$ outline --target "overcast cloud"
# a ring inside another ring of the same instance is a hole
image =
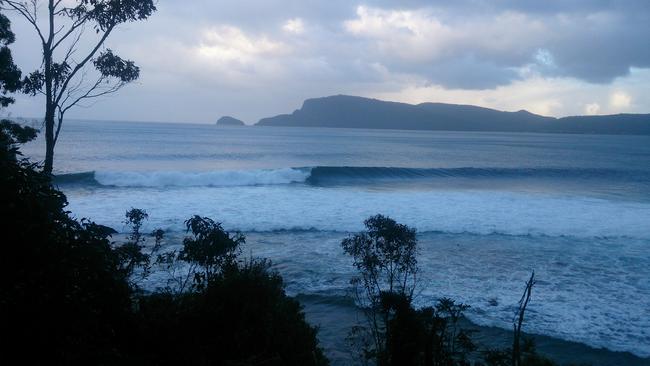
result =
[[[91,107],[72,110],[69,117],[117,120],[135,120],[213,123],[220,115],[231,115],[252,124],[262,117],[294,111],[307,98],[338,94],[350,94],[415,103],[433,101],[479,105],[505,110],[527,109],[533,112],[555,116],[628,112],[650,113],[650,1],[559,1],[476,0],[422,1],[272,1],[159,0],[159,11],[149,21],[125,25],[106,44],[122,56],[135,60],[142,69],[141,80]],[[25,73],[40,64],[36,38],[20,18],[12,17],[17,40],[13,48],[16,61]],[[42,100],[21,96],[11,112],[15,115],[38,117],[42,114]]]

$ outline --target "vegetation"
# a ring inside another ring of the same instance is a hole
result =
[[[316,329],[307,324],[299,302],[285,295],[283,281],[266,260],[239,258],[245,235],[226,232],[220,224],[207,217],[193,216],[185,222],[187,234],[180,251],[163,251],[164,232],[159,229],[152,231],[153,246],[141,229],[149,213],[136,207],[126,212],[125,223],[132,228],[124,243],[111,242],[115,230],[83,219],[78,222],[66,211],[67,197],[51,185],[51,158],[44,169],[22,157],[18,146],[35,138],[38,131],[3,119],[0,124],[0,231],[5,238],[0,264],[0,315],[3,357],[27,364],[261,365],[328,365],[317,341]],[[382,365],[423,365],[427,366],[482,365],[533,366],[554,364],[535,352],[534,342],[521,336],[524,316],[535,283],[534,272],[528,280],[513,322],[513,349],[480,351],[471,339],[472,333],[461,326],[461,318],[469,306],[444,297],[431,307],[415,309],[412,303],[417,285],[417,241],[415,229],[378,214],[365,221],[366,230],[341,241],[344,252],[352,256],[360,277],[353,281],[358,302],[364,309],[368,325],[354,328],[350,338],[360,349],[364,362]],[[55,15],[69,16],[79,26],[92,19],[105,39],[117,23],[147,18],[155,8],[151,2],[82,0],[76,8],[65,8]],[[15,41],[8,19],[0,13],[0,105],[7,106],[14,101],[8,94],[21,88],[20,70],[14,65],[8,45]],[[26,82],[29,88],[55,88],[62,94],[76,70],[51,61],[45,63],[43,75],[33,73]],[[134,65],[99,55],[95,62],[103,77],[118,76]],[[148,293],[138,286],[138,279],[146,278],[155,269],[168,272],[167,287]],[[34,23],[24,3],[5,1]],[[65,109],[56,103],[60,116],[53,148]],[[50,17],[61,2],[49,2]],[[52,47],[52,32],[47,43],[43,47]],[[52,132],[46,117],[46,135]],[[119,2],[125,9],[114,9]]]
[[[526,284],[526,288],[513,322],[514,326],[513,348],[509,350],[479,350],[471,338],[472,332],[462,327],[460,321],[469,306],[447,298],[439,299],[435,306],[415,309],[412,302],[417,283],[417,242],[415,229],[399,224],[389,217],[375,215],[364,222],[366,230],[343,240],[341,244],[345,253],[352,256],[360,277],[352,280],[358,302],[363,308],[368,324],[353,328],[348,340],[359,349],[363,363],[375,363],[380,366],[397,365],[449,366],[478,365],[509,366],[554,365],[551,361],[537,354],[533,342],[527,339],[521,347],[521,331],[526,307],[530,301],[534,279],[534,273]]]
[[[40,68],[27,76],[22,83],[24,92],[33,96],[40,95],[45,96],[45,114],[44,123],[45,129],[46,151],[43,170],[48,174],[52,173],[55,146],[58,140],[65,113],[70,109],[85,101],[116,92],[127,84],[138,79],[140,71],[133,61],[122,59],[111,50],[102,48],[106,40],[120,24],[148,19],[156,10],[155,2],[151,0],[77,0],[71,1],[49,0],[33,0],[25,1],[1,0],[0,4],[4,9],[16,12],[31,25],[39,38],[43,59]],[[43,3],[47,6],[44,14],[39,13]],[[87,50],[82,50],[80,44],[90,44]]]
[[[0,264],[0,318],[3,340],[1,348],[4,359],[27,364],[80,364],[295,365],[326,365],[327,361],[318,347],[315,328],[307,325],[299,303],[284,294],[282,278],[263,260],[238,260],[239,247],[246,239],[240,234],[231,235],[210,218],[194,216],[186,222],[189,235],[184,241],[181,253],[158,253],[164,236],[161,229],[151,233],[155,242],[148,252],[142,226],[149,214],[135,208],[127,212],[125,223],[133,229],[123,244],[116,244],[110,240],[115,230],[86,220],[77,221],[66,212],[67,197],[51,185],[52,142],[52,108],[58,107],[61,119],[65,110],[58,102],[75,73],[91,58],[117,23],[146,18],[155,8],[152,1],[109,1],[82,0],[73,8],[56,9],[62,2],[49,1],[50,35],[44,42],[44,69],[33,73],[27,82],[35,90],[46,88],[48,111],[46,122],[49,158],[44,169],[22,157],[18,146],[35,138],[38,131],[6,120],[0,122],[0,227],[5,238]],[[51,60],[52,53],[59,43],[53,41],[55,34],[63,34],[61,41],[87,21],[94,21],[102,39],[84,61],[71,69],[66,60],[58,65]],[[177,292],[144,293],[137,285],[136,277],[148,275],[155,264],[169,268],[190,267],[186,278],[192,278],[192,285]],[[13,62],[7,45],[15,40],[8,19],[0,14],[0,84],[3,107],[14,101],[5,94],[20,89],[20,72]],[[132,66],[104,53],[94,61],[101,73],[100,80],[108,76],[131,79],[138,74],[123,75]],[[40,31],[36,23],[36,1],[32,2],[34,13],[27,12],[27,3],[3,1],[16,9]],[[54,15],[70,17],[74,22],[69,32],[52,31]]]
[[[155,242],[149,253],[141,228],[148,215],[143,210],[133,209],[127,212],[126,221],[133,228],[125,243],[117,244],[109,240],[115,230],[86,220],[76,221],[64,210],[67,202],[64,194],[52,187],[49,175],[20,156],[18,145],[36,137],[36,130],[5,121],[0,124],[0,188],[2,192],[0,229],[6,237],[0,264],[0,319],[3,325],[3,357],[30,364],[146,364],[231,365],[326,365],[327,361],[318,347],[315,328],[308,325],[297,301],[284,295],[282,278],[263,260],[239,260],[239,248],[245,239],[240,233],[232,235],[211,219],[195,216],[186,222],[189,234],[180,253],[158,253],[163,236],[159,229],[152,233]],[[182,291],[143,292],[136,285],[135,277],[147,275],[154,264],[189,268],[190,285]]]
[[[15,41],[15,36],[10,27],[10,21],[4,14],[0,14],[0,98],[0,107],[6,107],[14,102],[13,97],[6,95],[9,93],[15,92],[21,88],[21,70],[14,64],[11,51],[8,46]]]
[[[128,272],[121,270],[122,262],[108,239],[112,229],[84,220],[80,222],[73,220],[65,210],[66,197],[50,185],[49,176],[38,171],[36,166],[21,158],[16,147],[17,143],[25,142],[36,136],[35,130],[3,121],[1,135],[0,189],[2,193],[0,229],[5,237],[2,256],[0,256],[0,315],[3,325],[5,357],[16,356],[25,363],[96,363],[100,360],[108,360],[118,356],[117,348],[128,329],[131,316],[132,292],[128,282]],[[21,352],[26,347],[37,352]]]
[[[404,225],[397,224],[393,219],[378,215],[369,218],[364,223],[367,230],[342,241],[343,250],[354,258],[354,265],[359,271],[361,277],[353,281],[356,297],[359,303],[363,304],[370,332],[370,339],[360,338],[366,358],[377,358],[380,364],[390,364],[387,359],[390,336],[387,332],[387,326],[390,322],[392,314],[401,310],[401,305],[410,304],[415,288],[417,270],[416,249],[416,231]],[[399,316],[404,315],[400,312]]]

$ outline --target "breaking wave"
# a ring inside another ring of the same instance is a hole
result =
[[[195,172],[168,171],[132,172],[114,172],[104,171],[64,174],[56,177],[57,183],[122,187],[218,187],[275,185],[301,183],[320,186],[343,184],[365,183],[373,181],[443,179],[453,178],[476,179],[570,179],[577,180],[590,179],[643,182],[650,183],[650,176],[647,172],[606,169],[558,168],[478,168],[474,167],[422,169],[416,168],[382,167],[350,167],[319,166],[315,167],[247,170]]]

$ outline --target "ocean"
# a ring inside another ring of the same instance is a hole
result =
[[[54,155],[57,183],[70,200],[68,208],[76,218],[88,218],[122,232],[128,231],[123,222],[125,212],[134,206],[150,213],[145,229],[163,228],[171,239],[183,236],[183,221],[195,214],[212,217],[229,230],[240,230],[248,236],[244,254],[269,258],[285,279],[289,295],[319,299],[330,304],[345,303],[354,269],[339,245],[342,238],[363,229],[363,220],[379,212],[418,229],[420,281],[415,303],[425,307],[446,296],[471,305],[467,318],[478,324],[508,329],[529,274],[534,270],[538,279],[526,316],[525,331],[650,358],[650,136],[614,136],[261,127],[218,127],[214,125],[67,121]],[[43,159],[43,140],[38,140],[23,147],[27,157]]]

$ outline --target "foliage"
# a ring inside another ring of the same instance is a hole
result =
[[[132,230],[125,243],[115,247],[115,251],[119,258],[121,265],[121,270],[130,279],[136,267],[145,267],[144,275],[148,274],[148,270],[150,261],[150,256],[142,252],[144,245],[144,238],[142,237],[141,228],[144,221],[149,217],[145,210],[133,208],[126,212],[124,224],[131,226]]]
[[[401,303],[410,306],[416,282],[417,266],[416,254],[417,250],[416,231],[408,226],[399,224],[392,219],[381,215],[375,215],[364,221],[366,230],[343,240],[341,245],[345,253],[353,257],[354,265],[359,272],[360,278],[353,279],[357,299],[363,306],[366,317],[368,321],[369,338],[362,335],[358,335],[365,358],[372,358],[377,359],[379,364],[386,364],[388,355],[386,351],[389,331],[387,329],[395,315],[403,306],[392,308],[397,304],[391,301],[399,299]]]
[[[14,102],[13,98],[6,94],[14,92],[21,88],[21,70],[14,64],[11,51],[8,46],[15,41],[15,36],[11,29],[11,25],[10,21],[5,15],[0,13],[0,98],[0,106],[5,107]]]
[[[377,215],[365,220],[366,231],[342,240],[343,251],[352,256],[354,265],[359,272],[360,278],[353,280],[359,302],[363,307],[368,325],[354,327],[348,339],[359,349],[364,362],[380,365],[411,365],[440,366],[489,365],[499,366],[534,365],[554,365],[551,361],[537,354],[533,342],[527,341],[519,350],[519,343],[525,308],[530,300],[531,290],[534,283],[534,274],[528,282],[515,319],[515,349],[503,350],[489,350],[478,353],[478,347],[472,339],[473,332],[463,328],[460,322],[469,306],[447,298],[438,300],[435,306],[415,309],[412,304],[418,270],[416,257],[417,245],[415,230],[382,215]]]
[[[462,328],[459,323],[465,311],[469,309],[469,305],[458,303],[451,299],[447,298],[441,298],[434,307],[427,307],[417,311],[419,315],[425,330],[424,360],[424,364],[433,365],[462,365],[468,363],[468,355],[478,348],[471,339],[472,332]]]
[[[368,292],[368,297],[376,297],[382,292],[396,292],[412,297],[415,286],[417,270],[417,245],[415,229],[399,224],[392,219],[381,215],[375,215],[364,221],[366,231],[343,240],[341,244],[345,253],[353,257],[355,266],[359,270],[364,286]]]
[[[140,70],[133,61],[123,60],[118,55],[113,54],[112,50],[108,49],[100,54],[93,62],[96,69],[104,76],[118,78],[121,82],[128,83],[137,80],[139,77]]]
[[[241,263],[236,259],[237,247],[245,241],[243,235],[227,233],[217,222],[196,216],[187,221],[188,233],[182,255],[173,257],[174,266],[196,263],[196,272],[202,274],[201,286],[193,286],[183,293],[160,292],[147,294],[137,290],[132,280],[134,270],[153,265],[150,260],[160,248],[164,235],[162,230],[154,230],[150,236],[154,242],[150,252],[145,253],[148,243],[142,229],[148,215],[144,210],[132,209],[127,212],[125,223],[132,228],[124,244],[111,243],[113,229],[84,220],[79,222],[71,218],[65,210],[67,203],[65,195],[53,188],[49,176],[21,157],[17,145],[35,137],[35,130],[3,120],[0,126],[0,167],[1,213],[0,229],[6,237],[0,264],[0,318],[4,342],[0,347],[6,359],[16,359],[25,364],[136,364],[239,365],[326,365],[327,361],[317,344],[316,329],[308,325],[298,302],[284,294],[282,278],[269,269],[269,262],[252,260]]]
[[[131,309],[131,289],[125,276],[119,269],[120,261],[112,249],[109,239],[112,229],[84,220],[78,222],[70,218],[65,211],[66,197],[51,186],[49,176],[39,172],[36,166],[21,158],[15,144],[25,142],[36,135],[34,130],[4,121],[0,133],[0,189],[2,193],[0,205],[0,229],[4,237],[3,254],[0,258],[0,319],[2,323],[4,357],[8,359],[13,355],[24,363],[95,363],[116,357],[115,348],[128,326]],[[37,352],[20,352],[26,347]]]
[[[183,241],[183,248],[179,255],[179,259],[189,263],[190,265],[190,272],[193,276],[195,286],[202,288],[208,280],[226,268],[233,265],[236,258],[239,253],[239,246],[245,243],[245,238],[241,233],[236,233],[232,235],[224,230],[220,223],[214,221],[206,217],[194,216],[185,222],[187,231],[192,233],[192,237],[186,237]]]
[[[140,305],[141,327],[139,331],[140,337],[135,352],[143,352],[141,362],[162,365],[211,365],[326,365],[327,361],[318,347],[315,338],[316,330],[307,324],[298,302],[284,294],[282,279],[278,274],[270,270],[268,262],[252,260],[242,264],[230,266],[212,277],[201,291],[191,291],[176,295],[160,293],[144,298]],[[147,353],[146,349],[158,349],[157,353]]]
[[[149,257],[155,257],[153,264],[160,270],[168,273],[167,286],[161,290],[170,293],[181,293],[189,289],[200,290],[204,288],[207,282],[227,268],[237,265],[236,260],[240,252],[240,246],[245,243],[245,236],[238,232],[232,234],[224,230],[220,223],[216,222],[209,218],[196,215],[185,221],[186,232],[192,234],[183,238],[183,248],[179,251],[173,250],[160,252],[160,243],[163,233],[160,229],[153,231],[152,236],[156,238],[156,243],[153,247]]]

